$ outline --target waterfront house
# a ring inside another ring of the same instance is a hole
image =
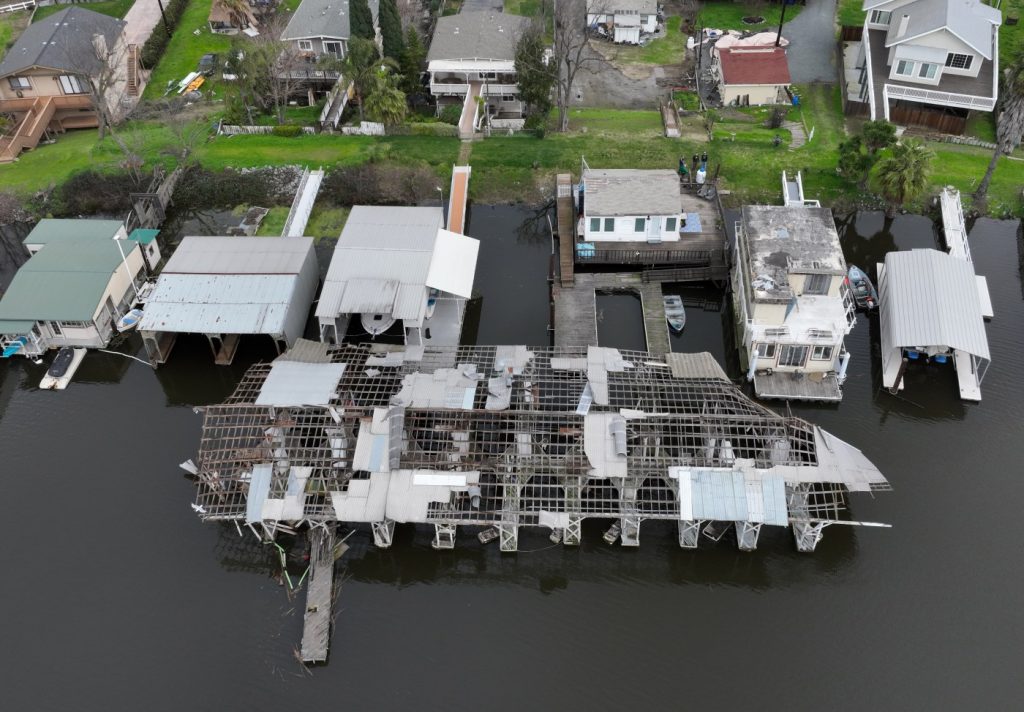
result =
[[[302,0],[280,36],[280,40],[292,44],[314,64],[322,55],[340,59],[347,53],[347,47],[351,34],[349,4],[349,0]],[[368,0],[377,41],[380,45],[379,16],[379,0]]]
[[[745,206],[736,227],[736,245],[732,279],[733,299],[737,322],[737,338],[742,363],[759,397],[769,398],[838,401],[842,396],[840,388],[849,359],[843,340],[855,324],[854,303],[845,284],[847,270],[831,211],[802,201],[786,206]]]
[[[113,122],[121,119],[132,102],[122,100],[139,93],[140,79],[137,49],[124,43],[124,21],[74,6],[28,26],[0,62],[0,113],[13,115],[15,125],[0,141],[0,163],[15,161],[22,150],[34,148],[45,135],[59,134],[71,129],[92,128],[99,126],[99,109]],[[104,105],[97,108],[95,85],[105,76]]]
[[[23,242],[31,256],[16,274],[10,286],[0,299],[0,347],[5,355],[38,356],[48,350],[66,346],[100,348],[108,344],[114,332],[114,323],[130,309],[137,296],[137,290],[145,278],[145,262],[142,244],[129,238],[121,221],[77,219],[65,220],[45,219],[40,221]]]
[[[279,352],[294,343],[303,333],[318,283],[319,270],[312,237],[238,237],[190,236],[183,239],[167,262],[146,302],[143,316],[138,327],[150,360],[155,364],[166,363],[179,333],[201,334],[207,337],[218,366],[232,363],[242,335],[270,336]]]
[[[219,0],[213,0],[208,17],[208,21],[211,32],[219,34],[232,35],[242,32],[250,36],[258,36],[258,24],[252,8],[249,2],[242,2],[239,7],[228,7]]]
[[[463,120],[459,125],[470,135],[486,123],[495,128],[522,128],[523,105],[520,100],[515,67],[515,50],[518,39],[530,22],[529,18],[495,12],[462,12],[456,15],[438,18],[427,57],[430,93],[437,99],[438,110],[451,105],[463,106]],[[477,105],[476,98],[483,99],[483,111]]]
[[[751,106],[788,103],[787,90],[790,84],[790,76],[786,51],[783,47],[732,47],[719,49],[714,67],[718,77],[722,102],[726,105]]]
[[[316,311],[322,342],[339,344],[349,335],[358,336],[364,334],[414,345],[428,344],[455,345],[459,343],[466,301],[471,296],[480,241],[444,229],[442,207],[388,207],[354,206],[335,248]]]
[[[587,242],[673,242],[681,240],[681,232],[689,227],[688,218],[683,213],[679,176],[672,170],[607,169],[595,170],[584,168],[580,186],[581,204],[581,236]]]
[[[657,30],[658,23],[657,0],[587,0],[587,28],[606,35],[616,43],[639,45],[642,34],[651,34]]]
[[[859,43],[848,45],[845,51],[846,108],[848,112],[891,121],[903,125],[920,125],[952,133],[962,132],[971,111],[993,112],[998,96],[1000,10],[977,0],[864,0],[863,9],[867,12]]]

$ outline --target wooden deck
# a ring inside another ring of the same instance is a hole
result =
[[[574,216],[571,175],[567,174],[559,174],[556,179],[557,229],[557,233],[559,244],[559,278],[561,285],[571,287],[574,283],[574,245],[575,241]]]
[[[554,304],[555,346],[585,346],[598,345],[598,338],[596,296],[598,292],[629,292],[640,296],[643,313],[647,350],[657,355],[670,352],[669,332],[664,310],[663,295],[660,283],[645,281],[640,273],[577,273],[574,286],[567,287],[556,281],[552,286],[552,296]]]
[[[450,199],[448,213],[447,230],[460,234],[464,234],[465,224],[466,206],[468,198],[468,186],[471,170],[471,166],[454,166],[449,195]]]
[[[758,373],[754,376],[755,392],[759,398],[772,399],[838,402],[843,398],[837,377],[833,374],[797,374],[790,372],[773,372],[772,374]]]
[[[332,618],[334,557],[335,539],[333,529],[316,528],[312,534],[309,580],[307,584],[307,600],[304,615],[301,654],[303,662],[324,662],[327,658]]]

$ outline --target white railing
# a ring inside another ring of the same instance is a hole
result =
[[[876,113],[876,109],[875,94],[873,78],[873,68],[871,56],[871,45],[867,19],[871,17],[869,12],[864,23],[862,38],[862,42],[865,52],[865,57],[870,114],[872,120],[879,118]],[[888,119],[888,112],[886,106],[886,114],[885,118]]]
[[[459,94],[466,94],[469,90],[469,83],[452,83],[430,82],[430,92],[435,95],[440,93]],[[515,84],[484,84],[481,93],[484,96],[518,94],[518,86]]]
[[[34,8],[36,4],[35,0],[26,0],[26,1],[14,4],[6,5],[0,8],[0,13],[11,13]]]
[[[224,135],[228,136],[239,135],[266,135],[273,134],[275,126],[251,125],[233,125],[221,124],[218,129],[218,135]],[[315,134],[316,130],[312,127],[306,126],[302,126],[302,134]]]
[[[990,111],[994,109],[997,100],[992,97],[983,97],[907,87],[899,85],[885,84],[885,92],[888,97],[909,99],[909,100],[938,105]]]

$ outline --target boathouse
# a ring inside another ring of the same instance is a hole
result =
[[[145,264],[142,246],[134,238],[129,240],[123,222],[116,220],[62,219],[42,219],[23,242],[31,257],[21,266],[0,302],[0,347],[3,357],[18,355],[37,356],[48,350],[67,346],[93,348],[102,348],[108,344],[115,330],[114,324],[132,305],[145,278]]]
[[[354,206],[335,248],[316,312],[322,341],[337,344],[347,339],[368,337],[410,344],[455,345],[459,343],[467,299],[471,296],[479,247],[478,240],[444,229],[442,207],[388,207]]]
[[[845,286],[846,264],[830,210],[809,204],[802,199],[786,206],[745,206],[736,227],[737,241],[732,283],[741,361],[760,398],[837,401],[843,396],[840,388],[849,359],[843,340],[856,323],[853,299]]]
[[[155,364],[166,363],[179,333],[203,334],[208,338],[217,364],[226,365],[232,362],[241,337],[247,335],[270,336],[280,353],[302,336],[319,280],[319,270],[312,237],[245,237],[192,236],[184,238],[168,261],[147,301],[139,328],[150,360]]]

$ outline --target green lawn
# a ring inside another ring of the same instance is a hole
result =
[[[863,26],[866,14],[862,9],[863,4],[863,0],[838,0],[837,17],[839,25],[859,26]]]
[[[95,12],[117,18],[122,18],[132,6],[135,0],[106,0],[99,2],[90,2],[86,4],[82,4],[81,7]],[[32,19],[32,22],[37,22],[62,10],[67,9],[71,5],[60,5],[38,6]]]
[[[707,0],[697,16],[697,24],[706,28],[744,30],[763,30],[778,27],[782,8],[780,4],[747,3],[735,2],[731,0]],[[794,19],[802,9],[802,5],[790,5],[785,8],[787,22]],[[742,22],[743,17],[758,16],[765,18],[762,23],[750,25]]]
[[[1016,57],[1024,54],[1024,0],[1003,0],[1002,5],[1004,23],[1000,28],[999,33],[1000,63],[1001,67],[1007,66]],[[1014,16],[1018,18],[1018,24],[1009,27],[1005,21],[1008,16]]]
[[[284,113],[285,123],[307,126],[310,126],[317,123],[321,112],[323,108],[323,102],[318,103],[310,106],[287,106]],[[257,125],[277,125],[277,117],[275,112],[268,115],[254,116],[255,121]]]
[[[0,14],[0,52],[4,51],[8,47],[14,42],[28,24],[30,15],[27,11],[21,11],[17,12]]]
[[[652,41],[644,46],[629,46],[615,47],[615,62],[622,63],[671,64],[681,62],[685,53],[687,36],[679,31],[681,20],[680,16],[670,16],[666,22],[666,36]]]
[[[539,15],[542,3],[542,0],[504,0],[504,12],[510,14],[531,17]]]
[[[211,52],[224,56],[231,45],[231,37],[213,33],[209,30],[208,21],[212,0],[191,0],[178,25],[162,58],[153,73],[143,95],[145,99],[156,99],[162,97],[169,81],[178,82],[195,69],[199,60],[203,54]],[[217,94],[217,79],[212,77],[201,90],[208,96]],[[198,28],[199,34],[193,34]]]

